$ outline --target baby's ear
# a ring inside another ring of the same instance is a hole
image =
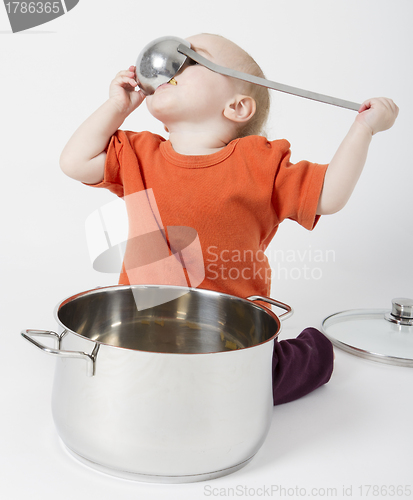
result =
[[[243,123],[247,122],[252,118],[255,113],[256,109],[256,105],[255,101],[252,97],[244,95],[236,95],[231,101],[227,103],[223,112],[224,116],[228,119],[235,122],[239,123]]]

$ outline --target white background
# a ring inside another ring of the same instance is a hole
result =
[[[412,484],[411,461],[412,369],[373,363],[336,350],[336,368],[329,385],[300,400],[274,409],[274,421],[268,439],[249,466],[235,474],[209,483],[180,486],[146,485],[110,478],[81,466],[62,450],[49,412],[54,360],[23,341],[18,332],[24,328],[56,329],[52,311],[57,302],[77,292],[100,285],[116,283],[116,276],[99,274],[90,265],[83,225],[88,214],[114,198],[108,191],[91,189],[64,177],[57,164],[61,150],[77,126],[107,98],[109,82],[119,70],[133,64],[143,45],[164,34],[185,37],[201,32],[219,33],[238,43],[256,59],[271,80],[357,102],[376,96],[390,96],[401,109],[394,128],[374,136],[365,170],[348,205],[339,214],[322,218],[313,233],[287,221],[282,225],[268,251],[274,269],[285,268],[273,281],[272,296],[294,306],[295,314],[285,325],[281,337],[295,337],[305,326],[319,326],[325,316],[344,309],[389,307],[392,297],[405,296],[413,298],[412,170],[411,147],[413,103],[412,36],[413,4],[410,0],[258,0],[250,2],[226,0],[190,1],[83,0],[65,16],[17,35],[11,32],[5,10],[0,5],[1,245],[1,331],[0,496],[7,499],[68,498],[199,498],[232,492],[212,489],[246,486],[259,497],[263,485],[306,488],[305,497],[310,497],[311,488],[337,488],[337,497],[343,497],[343,485],[353,498],[362,498],[359,484]],[[356,116],[352,111],[273,92],[268,134],[270,139],[286,138],[291,142],[293,162],[304,159],[327,164]],[[124,128],[164,132],[143,106],[125,121]]]

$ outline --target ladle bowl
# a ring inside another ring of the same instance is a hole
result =
[[[177,51],[179,45],[185,45],[190,48],[190,43],[183,39],[177,37],[165,36],[156,39],[145,46],[139,55],[136,64],[136,74],[139,82],[139,86],[147,96],[154,93],[157,87],[171,80],[181,68],[187,59],[187,56]]]
[[[345,108],[358,111],[361,105],[356,103],[285,85],[218,65],[191,49],[191,44],[187,41],[178,37],[166,36],[158,38],[146,45],[137,58],[136,67],[136,74],[139,86],[146,95],[152,95],[160,85],[167,83],[181,70],[188,58],[202,65],[215,72],[275,90]]]

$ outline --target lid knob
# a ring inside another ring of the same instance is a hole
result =
[[[409,319],[413,318],[413,300],[406,298],[396,298],[392,300],[392,309],[391,314],[397,317]]]
[[[385,315],[386,319],[392,322],[404,325],[413,325],[413,300],[406,298],[396,298],[392,300],[392,309],[390,314]]]

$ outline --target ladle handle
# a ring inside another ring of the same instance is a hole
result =
[[[176,50],[198,63],[206,67],[212,71],[219,73],[223,75],[232,77],[278,91],[317,101],[357,111],[360,109],[361,104],[305,90],[272,81],[252,75],[218,65],[210,61],[191,49],[181,43]]]

